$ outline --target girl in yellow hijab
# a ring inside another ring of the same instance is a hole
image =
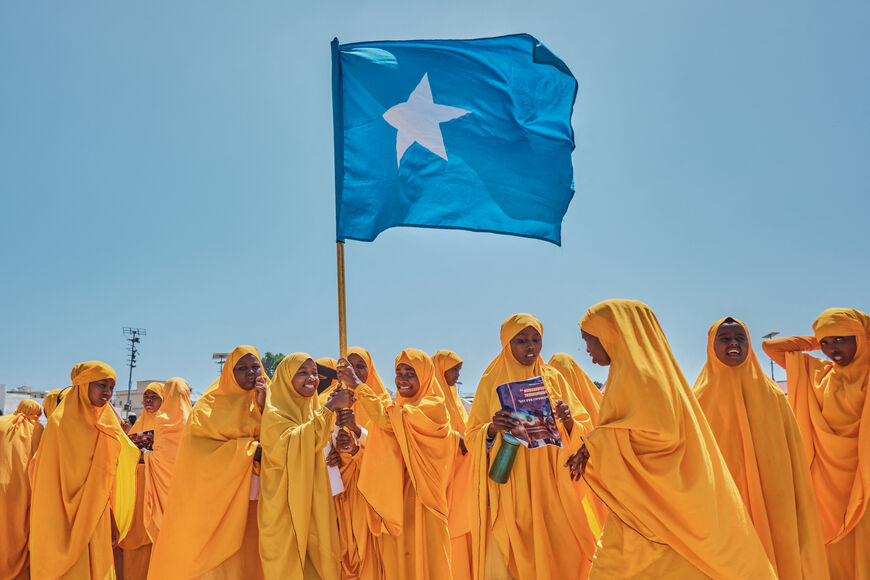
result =
[[[448,523],[447,484],[452,471],[452,463],[459,438],[450,427],[448,414],[435,382],[434,366],[430,357],[419,349],[405,349],[396,357],[396,403],[384,399],[356,376],[351,366],[340,363],[340,377],[345,384],[355,388],[357,397],[371,419],[367,447],[361,461],[359,489],[374,511],[383,519],[378,529],[383,545],[382,554],[385,578],[401,580],[435,580],[451,577]]]
[[[336,409],[349,406],[353,400],[353,392],[347,389],[334,390],[322,407],[316,393],[318,382],[317,365],[307,353],[294,353],[284,358],[278,366],[268,390],[262,425],[263,464],[262,469],[262,496],[259,504],[260,550],[265,578],[277,580],[290,579],[313,579],[338,580],[340,576],[338,531],[335,510],[323,450],[331,438]]]
[[[570,463],[573,475],[582,477],[610,509],[589,578],[676,578],[759,579],[776,577],[701,410],[676,361],[657,319],[649,307],[637,301],[607,300],[590,308],[579,325],[594,363],[610,367],[597,427],[584,437],[585,445]],[[588,457],[585,474],[573,460]]]
[[[603,398],[603,394],[576,361],[573,357],[566,353],[556,353],[550,359],[548,364],[558,370],[566,380],[572,391],[589,414],[593,426],[597,426],[600,405]]]
[[[125,538],[119,545],[123,553],[123,580],[143,580],[147,578],[148,567],[152,549],[152,540],[146,530],[144,523],[144,501],[146,493],[145,478],[146,466],[143,458],[137,466],[136,473],[136,498],[132,524],[130,530]],[[159,409],[163,399],[163,383],[157,382],[151,382],[143,393],[143,412],[127,434],[136,442],[136,434],[142,434],[148,432],[153,436],[156,414]],[[151,452],[143,449],[143,455],[147,456]]]
[[[783,392],[763,371],[752,348],[748,331],[741,321],[728,317],[715,322],[708,331],[707,361],[695,383],[694,391],[767,554],[779,578],[825,579],[828,574],[820,523],[809,471],[797,423]]]
[[[257,488],[252,482],[255,472],[259,472],[259,448],[260,426],[267,382],[257,349],[251,346],[238,346],[231,352],[223,367],[221,374],[194,406],[183,435],[176,459],[162,526],[153,548],[148,577],[153,580],[202,578],[207,579],[241,578],[252,580],[263,578],[258,549]]]
[[[870,405],[866,403],[870,379],[870,348],[868,342],[870,319],[866,313],[853,309],[833,308],[824,311],[813,323],[814,336],[780,338],[763,342],[764,351],[787,371],[788,400],[795,414],[809,462],[826,547],[829,570],[833,579],[870,578],[870,477]],[[822,360],[804,352],[820,349],[831,361]]]
[[[145,478],[144,483],[143,520],[144,526],[152,543],[158,536],[162,523],[168,498],[171,477],[173,473],[177,455],[184,429],[192,410],[190,400],[190,387],[184,379],[176,377],[164,382],[162,390],[162,401],[154,417],[154,441],[152,450],[144,453]]]
[[[37,421],[42,413],[39,403],[31,399],[27,399],[20,402],[14,413],[0,417],[0,515],[0,580],[29,580],[28,544],[30,500],[31,493],[27,470],[30,461],[37,449],[43,432],[43,426]]]
[[[336,446],[328,459],[328,463],[339,467],[345,491],[334,496],[338,520],[342,573],[342,578],[367,580],[383,578],[382,549],[379,537],[372,533],[369,521],[379,522],[380,520],[360,493],[358,486],[361,460],[364,455],[371,423],[368,414],[362,404],[357,401],[348,409],[339,409],[336,414],[336,426],[342,429],[336,432]],[[362,347],[350,347],[347,351],[347,359],[359,378],[369,386],[379,399],[390,402],[390,396],[383,384],[369,352]],[[321,405],[325,403],[337,385],[333,385],[319,394]],[[344,450],[339,451],[339,441]]]
[[[540,358],[543,328],[539,320],[530,314],[516,314],[505,320],[501,328],[501,352],[484,372],[474,398],[467,426],[466,443],[474,463],[472,479],[473,493],[472,522],[474,577],[479,579],[528,578],[585,578],[588,573],[600,525],[582,483],[573,481],[563,464],[582,443],[580,436],[592,428],[587,412],[572,393],[561,374]],[[502,411],[496,389],[500,384],[528,379],[537,376],[542,377],[555,412],[563,447],[546,446],[535,449],[519,448],[508,481],[500,485],[488,477],[490,466],[502,444],[502,433],[518,424],[513,414]]]
[[[464,442],[468,413],[457,391],[457,382],[463,361],[455,352],[448,350],[439,350],[432,357],[435,368],[435,376],[440,395],[443,399],[449,414],[451,427],[461,439],[454,458],[454,469],[448,485],[448,525],[451,542],[451,556],[452,576],[455,580],[471,578],[473,564],[470,513],[472,507],[471,498],[471,478],[473,465]]]
[[[43,407],[46,419],[50,416],[60,403],[62,400],[63,396],[68,388],[53,389],[47,393],[43,401]]]
[[[75,365],[71,373],[73,387],[65,393],[63,401],[50,416],[32,466],[33,487],[30,520],[31,577],[42,579],[70,578],[103,580],[116,577],[113,555],[113,543],[125,536],[131,525],[135,496],[135,470],[140,452],[122,431],[117,416],[109,403],[115,385],[115,372],[109,365],[95,360]]]

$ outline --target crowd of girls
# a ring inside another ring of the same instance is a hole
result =
[[[532,314],[515,314],[501,324],[501,350],[483,373],[469,413],[455,390],[463,359],[451,351],[402,350],[394,361],[395,397],[390,396],[367,350],[352,347],[338,362],[298,352],[285,357],[269,379],[253,346],[238,346],[228,357],[220,376],[191,408],[189,386],[180,378],[149,385],[143,397],[145,411],[133,427],[125,429],[110,404],[116,373],[107,365],[93,360],[73,367],[71,388],[50,393],[43,402],[48,426],[41,430],[39,404],[26,400],[0,423],[0,578],[305,579],[751,578],[870,579],[870,437],[865,400],[870,378],[870,317],[855,309],[828,309],[813,322],[813,335],[766,341],[762,348],[787,371],[787,398],[760,368],[744,323],[730,316],[713,323],[707,335],[707,361],[693,388],[687,382],[651,309],[638,301],[608,300],[589,308],[579,325],[593,363],[610,367],[603,394],[568,354],[542,359],[543,326]],[[497,386],[540,376],[555,415],[562,446],[520,447],[503,484],[488,476],[509,431],[519,426],[517,414],[501,409]],[[327,379],[324,368],[333,368],[338,380]],[[808,354],[821,349],[827,359]]]

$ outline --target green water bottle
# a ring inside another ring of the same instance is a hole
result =
[[[521,444],[517,439],[506,432],[502,433],[502,442],[489,470],[489,478],[497,483],[502,484],[507,482],[519,448]]]

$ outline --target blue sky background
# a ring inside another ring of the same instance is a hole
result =
[[[396,354],[404,347],[455,349],[465,360],[462,391],[472,392],[483,369],[499,350],[499,324],[514,311],[532,312],[545,323],[544,354],[567,351],[597,380],[607,372],[590,366],[576,324],[590,304],[613,297],[642,299],[655,309],[690,382],[704,362],[706,329],[715,319],[732,314],[748,322],[759,353],[761,333],[808,334],[812,319],[827,306],[870,307],[867,229],[870,137],[870,4],[865,2],[735,1],[590,2],[448,1],[425,3],[402,2],[4,2],[0,8],[0,265],[0,383],[46,389],[67,384],[74,363],[97,358],[113,365],[126,383],[123,325],[148,328],[134,380],[183,376],[200,393],[217,375],[211,353],[250,343],[266,351],[337,354],[330,41],[478,37],[523,32],[536,36],[566,62],[580,82],[574,115],[576,195],[563,224],[563,247],[526,239],[456,231],[393,229],[371,243],[347,242],[349,343],[368,347],[386,381]]]

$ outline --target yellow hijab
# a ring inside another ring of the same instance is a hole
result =
[[[444,377],[444,373],[464,361],[454,352],[449,350],[439,350],[432,357],[435,368],[436,385],[438,389],[438,394],[443,397],[446,406],[449,414],[452,429],[464,437],[468,413],[464,406],[456,388],[448,386]]]
[[[270,578],[302,578],[306,559],[310,559],[323,579],[338,579],[340,575],[338,561],[339,543],[336,517],[323,450],[330,440],[334,422],[334,413],[321,405],[316,395],[303,398],[291,384],[291,380],[306,360],[313,360],[308,354],[298,352],[287,356],[279,363],[268,391],[262,423],[263,456],[261,498],[258,508],[260,531],[260,549],[265,575]]]
[[[30,499],[30,486],[27,473],[28,464],[36,451],[44,428],[37,420],[43,411],[38,403],[30,398],[21,401],[13,414],[0,417],[0,500],[0,570],[5,578],[17,578],[26,571],[28,564],[28,546]]]
[[[75,365],[71,373],[73,386],[49,418],[33,466],[33,488],[31,512],[31,572],[33,578],[59,578],[72,568],[92,541],[109,542],[110,538],[93,538],[97,525],[107,509],[111,508],[122,539],[131,526],[135,497],[135,471],[140,452],[125,435],[110,404],[96,408],[88,399],[88,386],[92,382],[115,377],[115,372],[109,365],[95,360]],[[92,569],[111,569],[112,562],[92,562]]]
[[[827,566],[821,529],[808,463],[805,458],[798,425],[782,391],[764,372],[753,350],[745,324],[733,318],[724,318],[712,324],[708,332],[707,361],[695,383],[694,391],[767,554],[780,578],[826,578]],[[727,320],[742,325],[747,338],[748,357],[739,365],[733,368],[720,361],[713,349],[718,329]]]
[[[131,428],[129,434],[137,433],[154,430],[155,420],[156,413],[153,413],[143,409],[143,411]],[[163,399],[163,395],[164,383],[156,382],[151,382],[143,392],[143,395],[149,391],[154,393]]]
[[[548,364],[558,370],[566,380],[575,395],[589,414],[593,426],[597,426],[600,405],[604,395],[579,365],[573,357],[566,353],[556,353],[550,359]]]
[[[190,399],[190,388],[186,380],[175,377],[165,382],[157,393],[164,400],[153,418],[154,440],[153,451],[144,454],[145,467],[145,488],[143,508],[144,526],[152,542],[157,538],[162,524],[168,498],[171,479],[184,429],[192,409]],[[152,386],[160,383],[152,383],[148,388]]]
[[[832,544],[847,535],[866,514],[870,493],[870,408],[866,402],[870,372],[870,349],[867,338],[870,333],[870,317],[858,309],[834,308],[824,311],[812,325],[817,341],[828,336],[856,336],[857,352],[849,365],[842,366],[801,353],[786,353],[786,363],[789,401],[795,413],[811,468],[825,541]]]
[[[641,302],[625,300],[607,300],[590,308],[580,323],[582,330],[598,338],[611,359],[606,391],[601,404],[598,427],[584,438],[590,456],[584,479],[610,510],[612,515],[653,544],[666,544],[703,573],[714,578],[775,578],[772,569],[703,414],[672,353],[667,340],[652,310]],[[618,552],[621,547],[604,543],[601,554]],[[626,561],[639,555],[624,553]]]
[[[60,388],[48,392],[45,397],[43,402],[43,406],[46,418],[47,419],[53,412],[61,402],[67,388]]]
[[[241,549],[245,534],[254,454],[258,444],[262,414],[255,400],[255,393],[241,388],[234,378],[233,369],[240,359],[249,353],[260,360],[258,350],[251,346],[239,346],[232,351],[224,365],[220,376],[198,400],[191,413],[179,447],[162,526],[153,550],[148,578],[195,578],[215,568]]]
[[[503,322],[500,333],[501,351],[485,370],[476,392],[467,424],[466,444],[473,459],[472,541],[475,578],[484,578],[486,571],[488,537],[492,535],[514,578],[535,577],[581,577],[587,572],[600,529],[600,523],[582,482],[574,482],[564,465],[568,458],[582,443],[580,436],[592,428],[588,414],[573,394],[561,374],[538,357],[532,365],[522,365],[511,353],[510,340],[529,325],[543,335],[543,325],[533,314],[514,314]],[[520,446],[508,481],[501,486],[488,478],[489,461],[495,457],[501,443],[500,433],[489,450],[486,443],[486,432],[494,413],[502,407],[495,388],[504,383],[528,379],[536,376],[542,376],[554,408],[559,398],[569,406],[575,423],[570,437],[561,422],[557,421],[563,448],[549,446],[531,450]]]
[[[316,360],[315,363],[320,365],[325,366],[333,370],[337,370],[337,360],[333,358],[329,357],[321,357]],[[320,390],[325,391],[332,388],[336,382],[336,379],[331,379],[331,383]],[[320,403],[325,403],[326,399],[322,399]]]

